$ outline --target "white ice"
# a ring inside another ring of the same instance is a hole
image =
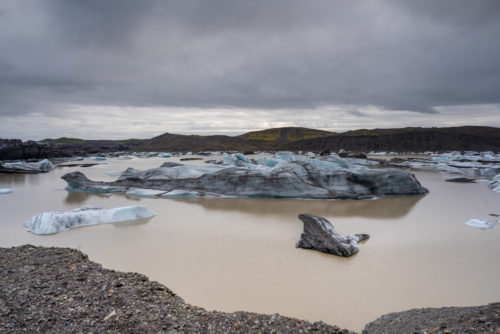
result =
[[[0,194],[9,194],[13,192],[14,191],[8,188],[0,188]]]
[[[67,230],[76,227],[108,223],[113,223],[148,218],[157,215],[144,205],[137,206],[131,206],[107,209],[97,206],[87,206],[70,211],[60,212],[54,211],[41,213],[34,216],[23,225],[31,232],[38,234],[51,234]]]
[[[472,219],[464,223],[467,225],[473,227],[485,229],[490,229],[495,227],[498,222],[486,220],[484,219]]]
[[[54,166],[49,160],[45,159],[37,162],[20,162],[4,163],[1,165],[5,168],[9,168],[28,171],[37,171],[37,172],[41,171],[46,172],[51,170],[55,167]]]

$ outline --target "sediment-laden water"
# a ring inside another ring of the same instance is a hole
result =
[[[127,160],[109,159],[106,164],[85,168],[58,168],[48,173],[36,175],[0,175],[0,188],[12,188],[13,194],[0,195],[0,247],[26,244],[73,247],[87,253],[91,259],[113,269],[140,272],[166,285],[189,303],[211,309],[226,311],[240,310],[281,314],[311,320],[318,320],[355,330],[382,314],[416,307],[478,305],[500,300],[500,260],[500,227],[484,230],[466,226],[465,222],[472,218],[488,218],[488,213],[500,213],[500,195],[488,189],[486,182],[463,184],[445,182],[441,173],[429,171],[413,171],[418,179],[431,192],[425,196],[397,197],[374,200],[340,200],[332,201],[230,198],[216,199],[165,199],[131,198],[121,195],[104,196],[63,190],[67,184],[59,178],[67,172],[79,170],[92,179],[110,181],[116,178],[105,173],[132,167],[139,169],[157,167],[166,161],[178,161],[177,157],[142,159]],[[38,212],[73,209],[86,205],[100,205],[108,208],[136,204],[146,205],[158,215],[150,220],[85,227],[42,237],[28,232],[22,224]],[[322,253],[294,248],[302,229],[302,222],[296,217],[301,212],[327,217],[341,233],[369,233],[371,238],[360,246],[360,253],[350,258],[342,258]],[[187,161],[192,164],[203,164],[203,161]]]

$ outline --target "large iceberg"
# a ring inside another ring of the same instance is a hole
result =
[[[53,169],[54,165],[47,159],[42,160],[37,162],[18,162],[4,163],[0,163],[0,172],[9,173],[36,173],[47,172]]]
[[[152,217],[157,215],[144,205],[137,206],[131,206],[108,209],[103,208],[99,206],[87,206],[70,211],[60,212],[54,211],[41,213],[34,216],[23,225],[31,232],[38,234],[51,234],[77,227],[99,224],[120,222]]]
[[[161,167],[147,170],[127,169],[115,182],[92,181],[80,172],[67,173],[62,177],[68,184],[67,190],[85,191],[102,193],[119,192],[140,193],[135,188],[160,190],[170,193],[171,195],[155,193],[155,196],[170,197],[176,193],[185,195],[208,196],[294,198],[317,199],[361,199],[397,195],[415,195],[428,193],[427,189],[423,188],[413,174],[397,169],[369,169],[364,166],[358,166],[364,168],[343,168],[339,163],[302,158],[293,161],[281,160],[273,167],[253,165],[259,168],[224,166],[192,166],[175,163],[165,163]]]

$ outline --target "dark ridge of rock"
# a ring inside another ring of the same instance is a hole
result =
[[[246,312],[227,313],[216,311],[208,311],[202,308],[190,305],[163,285],[149,280],[146,276],[136,273],[127,273],[104,269],[100,265],[90,261],[87,256],[77,250],[65,248],[38,248],[28,245],[14,248],[0,248],[0,332],[15,333],[209,333],[353,333],[322,322],[310,322],[282,316],[278,314],[268,315]]]
[[[460,183],[474,183],[476,182],[475,179],[471,178],[461,177],[457,177],[453,178],[447,179],[445,181],[449,182]]]
[[[414,152],[435,151],[440,152],[457,150],[490,151],[500,152],[500,128],[486,127],[464,126],[466,127],[438,128],[411,128],[391,129],[357,130],[325,137],[296,141],[283,146],[281,150],[310,150],[319,152],[327,149],[336,152],[342,149],[353,152],[385,151],[406,152]]]
[[[332,224],[325,218],[308,214],[300,214],[299,217],[304,223],[304,229],[296,246],[297,248],[311,249],[326,253],[347,257],[354,255],[359,251],[358,242],[362,241],[369,238],[369,234],[357,234],[341,235],[337,232]]]
[[[57,158],[66,157],[83,156],[105,152],[122,151],[128,151],[132,146],[132,144],[125,144],[121,142],[105,141],[83,141],[79,143],[40,142],[30,141],[23,142],[19,139],[0,139],[0,160],[25,160],[34,159]]]
[[[417,334],[432,333],[436,334],[455,333],[459,334],[474,333],[500,333],[500,303],[491,303],[493,304],[473,307],[453,307],[431,308],[414,309],[406,311],[387,314],[366,325],[362,333],[365,334],[390,334],[413,333]]]

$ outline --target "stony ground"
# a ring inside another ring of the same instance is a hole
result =
[[[187,304],[166,287],[156,282],[149,281],[146,276],[135,273],[125,273],[104,269],[98,264],[92,262],[82,253],[74,249],[56,248],[37,248],[33,246],[22,246],[14,248],[0,248],[0,333],[198,333],[305,333],[309,332],[326,333],[349,333],[349,331],[320,322],[313,323],[277,315],[267,315],[244,312],[227,313],[219,312],[209,312],[201,308]]]
[[[500,303],[494,303],[489,305],[474,307],[455,307],[433,308],[416,309],[402,312],[388,314],[381,317],[365,327],[363,334],[377,334],[381,333],[394,334],[406,333],[433,334],[468,333],[491,333],[500,334]]]
[[[312,323],[278,315],[267,315],[245,312],[224,313],[220,312],[209,312],[201,308],[189,305],[163,285],[148,280],[146,276],[135,273],[125,273],[104,269],[100,265],[90,261],[87,256],[76,250],[65,248],[39,248],[27,245],[13,248],[0,248],[0,333],[198,333],[353,333],[321,322]],[[366,326],[363,334],[386,333],[493,333],[500,334],[500,302],[477,307],[455,307],[418,309],[385,315]]]

